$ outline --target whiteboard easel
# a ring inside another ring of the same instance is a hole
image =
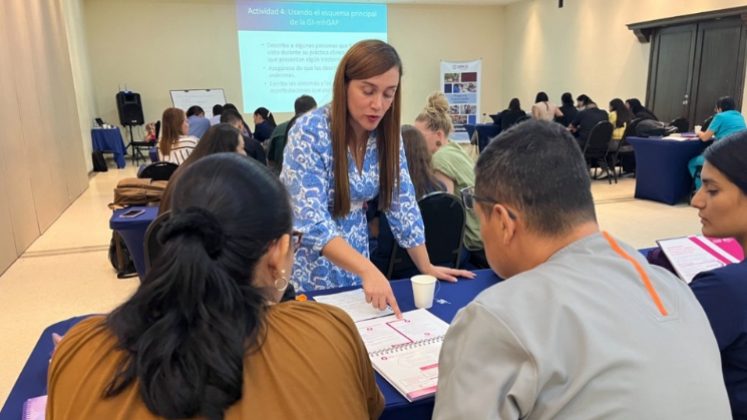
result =
[[[201,107],[205,112],[205,118],[212,118],[212,109],[214,105],[218,104],[222,105],[226,103],[225,94],[223,89],[191,89],[189,90],[171,90],[170,93],[173,106],[186,111],[192,106],[196,105]]]

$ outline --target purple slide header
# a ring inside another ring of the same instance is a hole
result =
[[[382,4],[344,4],[258,1],[237,1],[238,31],[283,31],[306,32],[347,32],[370,33],[387,33],[387,6]]]

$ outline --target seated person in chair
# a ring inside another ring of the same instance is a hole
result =
[[[444,340],[439,359],[439,377],[433,419],[549,420],[553,419],[604,420],[658,419],[697,420],[731,418],[717,345],[705,313],[688,286],[663,268],[650,266],[636,249],[599,230],[585,161],[570,133],[555,123],[528,121],[499,136],[481,154],[476,166],[476,187],[464,200],[478,213],[490,266],[504,280],[485,290],[455,316]],[[544,169],[552,167],[552,177]]]
[[[189,129],[189,123],[183,110],[176,108],[167,108],[162,115],[162,127],[161,136],[158,143],[159,153],[159,160],[175,163],[178,165],[184,162],[189,156],[197,145],[199,140],[197,137],[188,135]]]
[[[162,196],[158,211],[158,215],[165,213],[171,209],[171,197],[178,179],[190,165],[207,156],[219,153],[227,153],[234,152],[241,155],[246,156],[244,145],[244,139],[239,130],[228,124],[223,123],[211,127],[203,136],[203,137],[190,155],[171,176]]]
[[[509,107],[501,112],[499,116],[500,120],[501,130],[506,130],[518,122],[519,120],[527,115],[525,111],[521,109],[521,105],[518,98],[512,98],[509,104]]]
[[[577,143],[582,151],[585,147],[592,130],[600,121],[608,121],[609,117],[606,111],[598,108],[597,104],[589,99],[589,102],[584,103],[584,109],[578,112],[578,113],[569,126],[568,129],[576,135]]]
[[[429,193],[446,190],[442,182],[436,178],[432,162],[432,157],[427,147],[426,141],[422,133],[413,126],[404,124],[401,129],[408,169],[415,191],[417,199],[421,198]],[[394,236],[384,213],[378,210],[378,197],[369,203],[367,214],[370,230],[370,242],[369,240],[370,259],[383,274],[387,274],[389,262],[394,248]],[[412,273],[398,273],[398,279],[418,274],[417,270]]]
[[[443,93],[437,92],[429,96],[427,105],[416,119],[415,126],[423,133],[433,158],[433,164],[436,171],[436,176],[445,186],[448,192],[456,195],[461,199],[460,191],[474,186],[474,162],[459,144],[449,140],[448,136],[453,131],[453,127],[450,115],[448,114],[449,104]],[[466,225],[464,243],[466,249],[470,255],[470,261],[476,268],[488,268],[484,247],[480,233],[480,222],[474,212],[468,211]]]
[[[742,115],[736,109],[736,104],[733,98],[725,96],[719,99],[716,104],[716,114],[706,130],[696,133],[699,139],[705,142],[712,140],[719,141],[724,137],[729,135],[746,129],[745,121]],[[697,156],[688,162],[688,168],[691,174],[695,179],[695,188],[700,190],[701,184],[700,177],[696,177],[697,168],[703,166],[704,162],[703,156]]]
[[[707,314],[721,352],[723,375],[731,405],[733,419],[747,419],[747,281],[747,261],[700,273],[689,285]],[[735,238],[741,246],[743,252],[747,254],[747,162],[747,130],[731,135],[708,148],[703,155],[705,160],[702,172],[703,185],[691,201],[691,205],[698,209],[702,224],[702,234],[709,237],[722,238]]]
[[[199,106],[196,105],[189,108],[186,113],[190,126],[188,134],[195,137],[200,138],[207,130],[211,125],[209,119],[205,118],[205,114],[203,109]]]
[[[230,109],[225,109],[221,115],[221,123],[226,123],[238,129],[242,134],[244,138],[244,146],[246,155],[265,165],[267,164],[266,155],[265,151],[260,142],[253,138],[245,135],[245,126],[242,118],[238,111]]]
[[[74,326],[60,342],[49,365],[47,420],[98,419],[246,419],[377,420],[385,407],[367,352],[351,318],[339,308],[313,302],[278,302],[289,283],[294,257],[301,239],[292,229],[293,210],[288,192],[275,175],[255,162],[233,154],[218,154],[201,159],[183,173],[173,194],[172,215],[160,232],[164,249],[133,296],[108,315],[91,317]]]

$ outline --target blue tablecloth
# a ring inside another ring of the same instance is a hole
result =
[[[456,283],[441,282],[434,300],[443,299],[449,303],[439,303],[434,301],[434,305],[429,311],[450,324],[458,310],[469,304],[481,291],[501,281],[491,270],[476,271],[477,277],[472,280],[462,280]],[[435,399],[429,398],[410,403],[393,387],[382,377],[377,373],[375,379],[385,398],[386,403],[384,412],[379,420],[431,420]],[[392,288],[399,306],[403,312],[415,310],[411,281],[408,280],[391,281]],[[306,293],[309,298],[355,289],[354,287]]]
[[[126,148],[123,138],[118,128],[109,129],[97,128],[91,130],[92,142],[93,149],[104,152],[113,153],[118,168],[124,168],[126,164],[125,160]]]
[[[10,393],[0,413],[0,420],[21,420],[23,404],[26,400],[47,394],[47,378],[50,356],[54,347],[52,337],[52,332],[63,335],[75,324],[90,315],[73,318],[55,324],[45,329],[36,345]]]
[[[675,205],[690,193],[692,186],[693,180],[688,170],[688,163],[691,159],[700,155],[710,143],[705,143],[699,140],[691,140],[681,141],[652,138],[628,137],[627,141],[633,146],[636,158],[636,182],[635,197]]]
[[[144,254],[144,239],[146,231],[151,222],[157,217],[158,211],[158,206],[145,207],[143,206],[133,206],[125,209],[115,211],[110,220],[110,228],[118,232],[122,237],[131,256],[140,279],[144,279],[146,272]],[[143,209],[145,213],[135,218],[121,218],[120,215],[130,210],[136,210]]]
[[[478,124],[474,126],[478,134],[478,144],[479,150],[481,153],[488,144],[489,144],[490,140],[500,134],[501,128],[499,125],[493,124]]]
[[[149,148],[149,157],[151,161],[151,163],[159,162],[160,158],[159,160],[158,148],[156,147],[153,147]]]
[[[88,316],[81,316],[57,323],[44,330],[12,390],[0,414],[0,420],[20,420],[22,405],[28,399],[46,394],[48,364],[53,347],[53,342],[51,336],[53,332],[63,335],[74,325]],[[434,303],[430,311],[447,322],[451,322],[457,311],[468,304],[477,294],[500,280],[489,270],[477,271],[477,277],[473,280],[463,280],[457,283],[442,282],[435,298],[447,300],[449,304]],[[434,397],[409,404],[388,382],[377,374],[376,381],[386,399],[385,411],[380,419],[385,420],[401,419],[405,420],[430,419],[433,411]],[[411,284],[409,280],[399,280],[391,283],[399,305],[403,311],[415,310]],[[310,297],[350,290],[354,288],[344,288],[306,294]],[[129,225],[133,223],[118,222],[125,219],[119,219],[116,223]],[[130,225],[123,232],[134,230]],[[116,224],[113,217],[111,224]],[[132,222],[137,219],[127,221]]]
[[[473,135],[475,131],[475,125],[473,124],[464,124],[463,126],[467,132],[469,140],[471,142]]]
[[[0,420],[17,420],[21,418],[22,406],[25,401],[31,398],[47,394],[47,382],[48,364],[53,347],[52,332],[63,335],[75,324],[89,315],[64,320],[45,329],[25,365],[0,413]],[[429,311],[450,324],[458,310],[467,305],[482,291],[501,280],[490,270],[475,271],[477,275],[474,280],[462,280],[457,283],[441,282],[435,298],[437,300],[443,299],[449,303],[440,303],[436,301]],[[435,399],[430,398],[410,403],[377,373],[375,378],[386,400],[385,410],[380,420],[426,420],[432,417]],[[391,281],[392,288],[402,311],[415,310],[412,288],[409,280]],[[306,293],[309,298],[355,289],[355,287],[345,288]],[[122,219],[116,221],[112,218],[111,226],[125,224],[128,229],[132,223],[121,223]],[[644,255],[655,248],[638,250]]]

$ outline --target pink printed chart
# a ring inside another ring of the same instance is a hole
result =
[[[657,241],[660,247],[669,260],[679,277],[688,283],[699,273],[723,267],[729,264],[738,263],[744,260],[743,250],[738,242],[732,238],[710,238],[700,235]]]

